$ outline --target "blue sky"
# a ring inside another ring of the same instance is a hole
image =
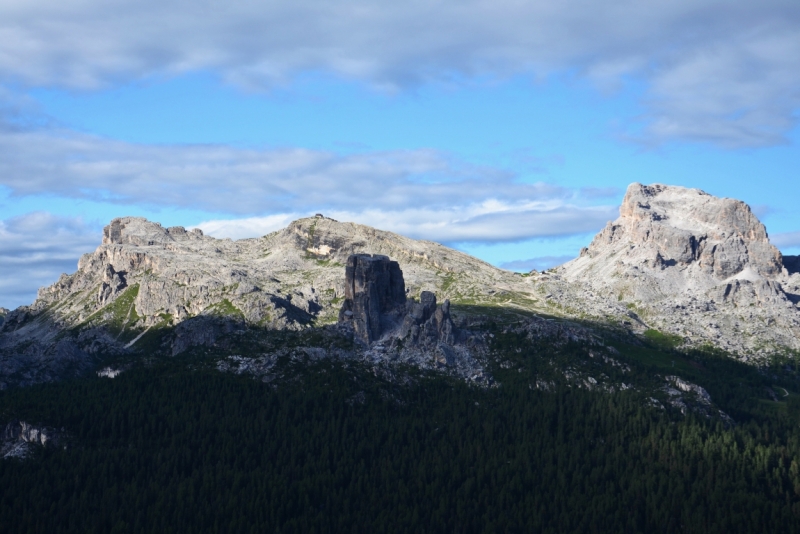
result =
[[[733,1],[451,1],[394,3],[372,0],[268,2],[101,1],[6,0],[0,7],[0,306],[12,308],[33,301],[37,288],[74,269],[79,255],[97,247],[102,226],[115,216],[140,215],[167,225],[199,226],[212,235],[237,238],[261,235],[314,212],[448,244],[503,267],[520,270],[549,267],[571,258],[615,215],[627,185],[633,182],[681,185],[747,201],[767,226],[774,243],[786,254],[800,254],[800,215],[794,205],[800,191],[800,74],[800,3],[780,0],[752,3]]]

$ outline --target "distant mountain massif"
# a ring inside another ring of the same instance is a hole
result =
[[[587,328],[597,325],[633,335],[653,331],[670,336],[680,347],[717,347],[744,361],[763,362],[770,356],[800,350],[800,279],[795,258],[786,258],[770,243],[765,228],[744,202],[717,198],[698,190],[667,186],[631,184],[625,196],[617,220],[608,224],[575,260],[552,270],[522,274],[501,270],[468,255],[429,241],[420,241],[356,224],[338,222],[320,215],[295,221],[282,230],[260,238],[239,240],[217,239],[180,227],[167,228],[141,218],[116,218],[104,230],[101,246],[80,258],[77,273],[63,275],[54,285],[40,289],[36,302],[7,313],[0,332],[0,386],[50,381],[66,373],[80,373],[99,364],[105,356],[157,352],[176,355],[198,346],[212,346],[227,335],[249,331],[300,331],[336,323],[345,293],[345,265],[350,254],[383,254],[400,264],[408,298],[418,298],[424,290],[450,302],[456,321],[495,314],[525,318],[553,318]],[[386,344],[375,338],[363,351]],[[471,364],[465,375],[478,369]]]

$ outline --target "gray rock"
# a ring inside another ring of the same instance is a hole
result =
[[[345,271],[345,299],[339,314],[339,322],[347,322],[352,324],[356,338],[367,345],[379,339],[384,332],[394,327],[399,316],[405,308],[406,300],[404,279],[398,263],[382,255],[356,254],[348,258]]]
[[[796,263],[792,257],[782,258],[781,253],[769,241],[766,229],[744,202],[716,197],[699,190],[672,186],[631,184],[620,208],[620,217],[606,226],[579,257],[556,269],[554,274],[587,293],[606,295],[613,309],[615,299],[630,310],[637,323],[630,326],[641,330],[653,328],[679,335],[687,345],[713,344],[746,358],[765,356],[769,351],[800,348],[800,315],[795,304],[800,300],[792,274]]]
[[[431,292],[423,291],[420,296],[420,303],[410,301],[407,307],[407,312],[399,332],[399,337],[407,340],[411,343],[423,347],[434,347],[441,343],[453,346],[456,342],[456,330],[450,315],[450,300],[445,300],[443,304],[437,307],[436,296]]]
[[[385,256],[359,254],[348,257],[345,275],[345,299],[339,314],[339,322],[352,325],[356,339],[367,345],[387,337],[403,339],[415,347],[436,349],[440,343],[452,346],[456,341],[455,327],[450,316],[450,303],[447,299],[442,306],[438,306],[435,294],[429,291],[421,291],[419,302],[406,301],[404,278],[398,263]]]
[[[51,428],[42,426],[32,425],[24,421],[14,420],[7,424],[2,430],[0,437],[0,458],[24,458],[32,451],[33,447],[50,447],[59,445],[63,438],[63,433]]]

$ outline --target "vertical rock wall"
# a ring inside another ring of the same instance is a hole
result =
[[[339,315],[339,322],[352,321],[356,337],[367,344],[379,339],[384,330],[393,326],[393,316],[402,314],[405,309],[406,300],[404,278],[398,262],[389,260],[388,256],[364,254],[350,255],[347,261],[345,276],[345,301]]]

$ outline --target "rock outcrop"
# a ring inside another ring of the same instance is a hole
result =
[[[339,314],[339,322],[346,322],[353,325],[356,338],[365,344],[378,340],[385,331],[395,328],[398,317],[405,310],[406,302],[405,285],[402,272],[398,263],[383,255],[355,254],[348,258],[345,271],[345,299]]]
[[[352,325],[355,337],[365,345],[389,337],[407,341],[409,346],[432,349],[442,343],[453,346],[456,342],[456,331],[450,315],[450,303],[448,299],[438,307],[435,294],[429,291],[421,292],[419,302],[406,299],[404,278],[399,264],[386,256],[359,254],[348,257],[345,275],[345,300],[339,314],[339,323]]]
[[[744,202],[716,197],[699,190],[672,186],[632,184],[625,195],[618,220],[609,223],[580,254],[577,258],[554,271],[567,282],[581,285],[591,292],[602,293],[627,305],[634,317],[644,325],[673,332],[686,338],[687,343],[711,342],[737,352],[754,351],[759,346],[775,349],[779,346],[798,349],[799,317],[795,295],[785,290],[784,285],[790,282],[785,260],[770,242],[765,228]]]
[[[399,334],[400,339],[406,339],[412,344],[424,347],[433,347],[440,343],[453,346],[457,341],[456,330],[450,315],[450,301],[446,300],[438,307],[436,297],[432,292],[423,291],[420,296],[420,302],[411,302],[407,309],[407,313],[403,321]]]
[[[60,444],[63,438],[63,433],[51,428],[47,427],[32,425],[24,421],[14,420],[6,425],[3,429],[0,435],[0,458],[24,458],[32,451],[34,447],[50,447]]]

